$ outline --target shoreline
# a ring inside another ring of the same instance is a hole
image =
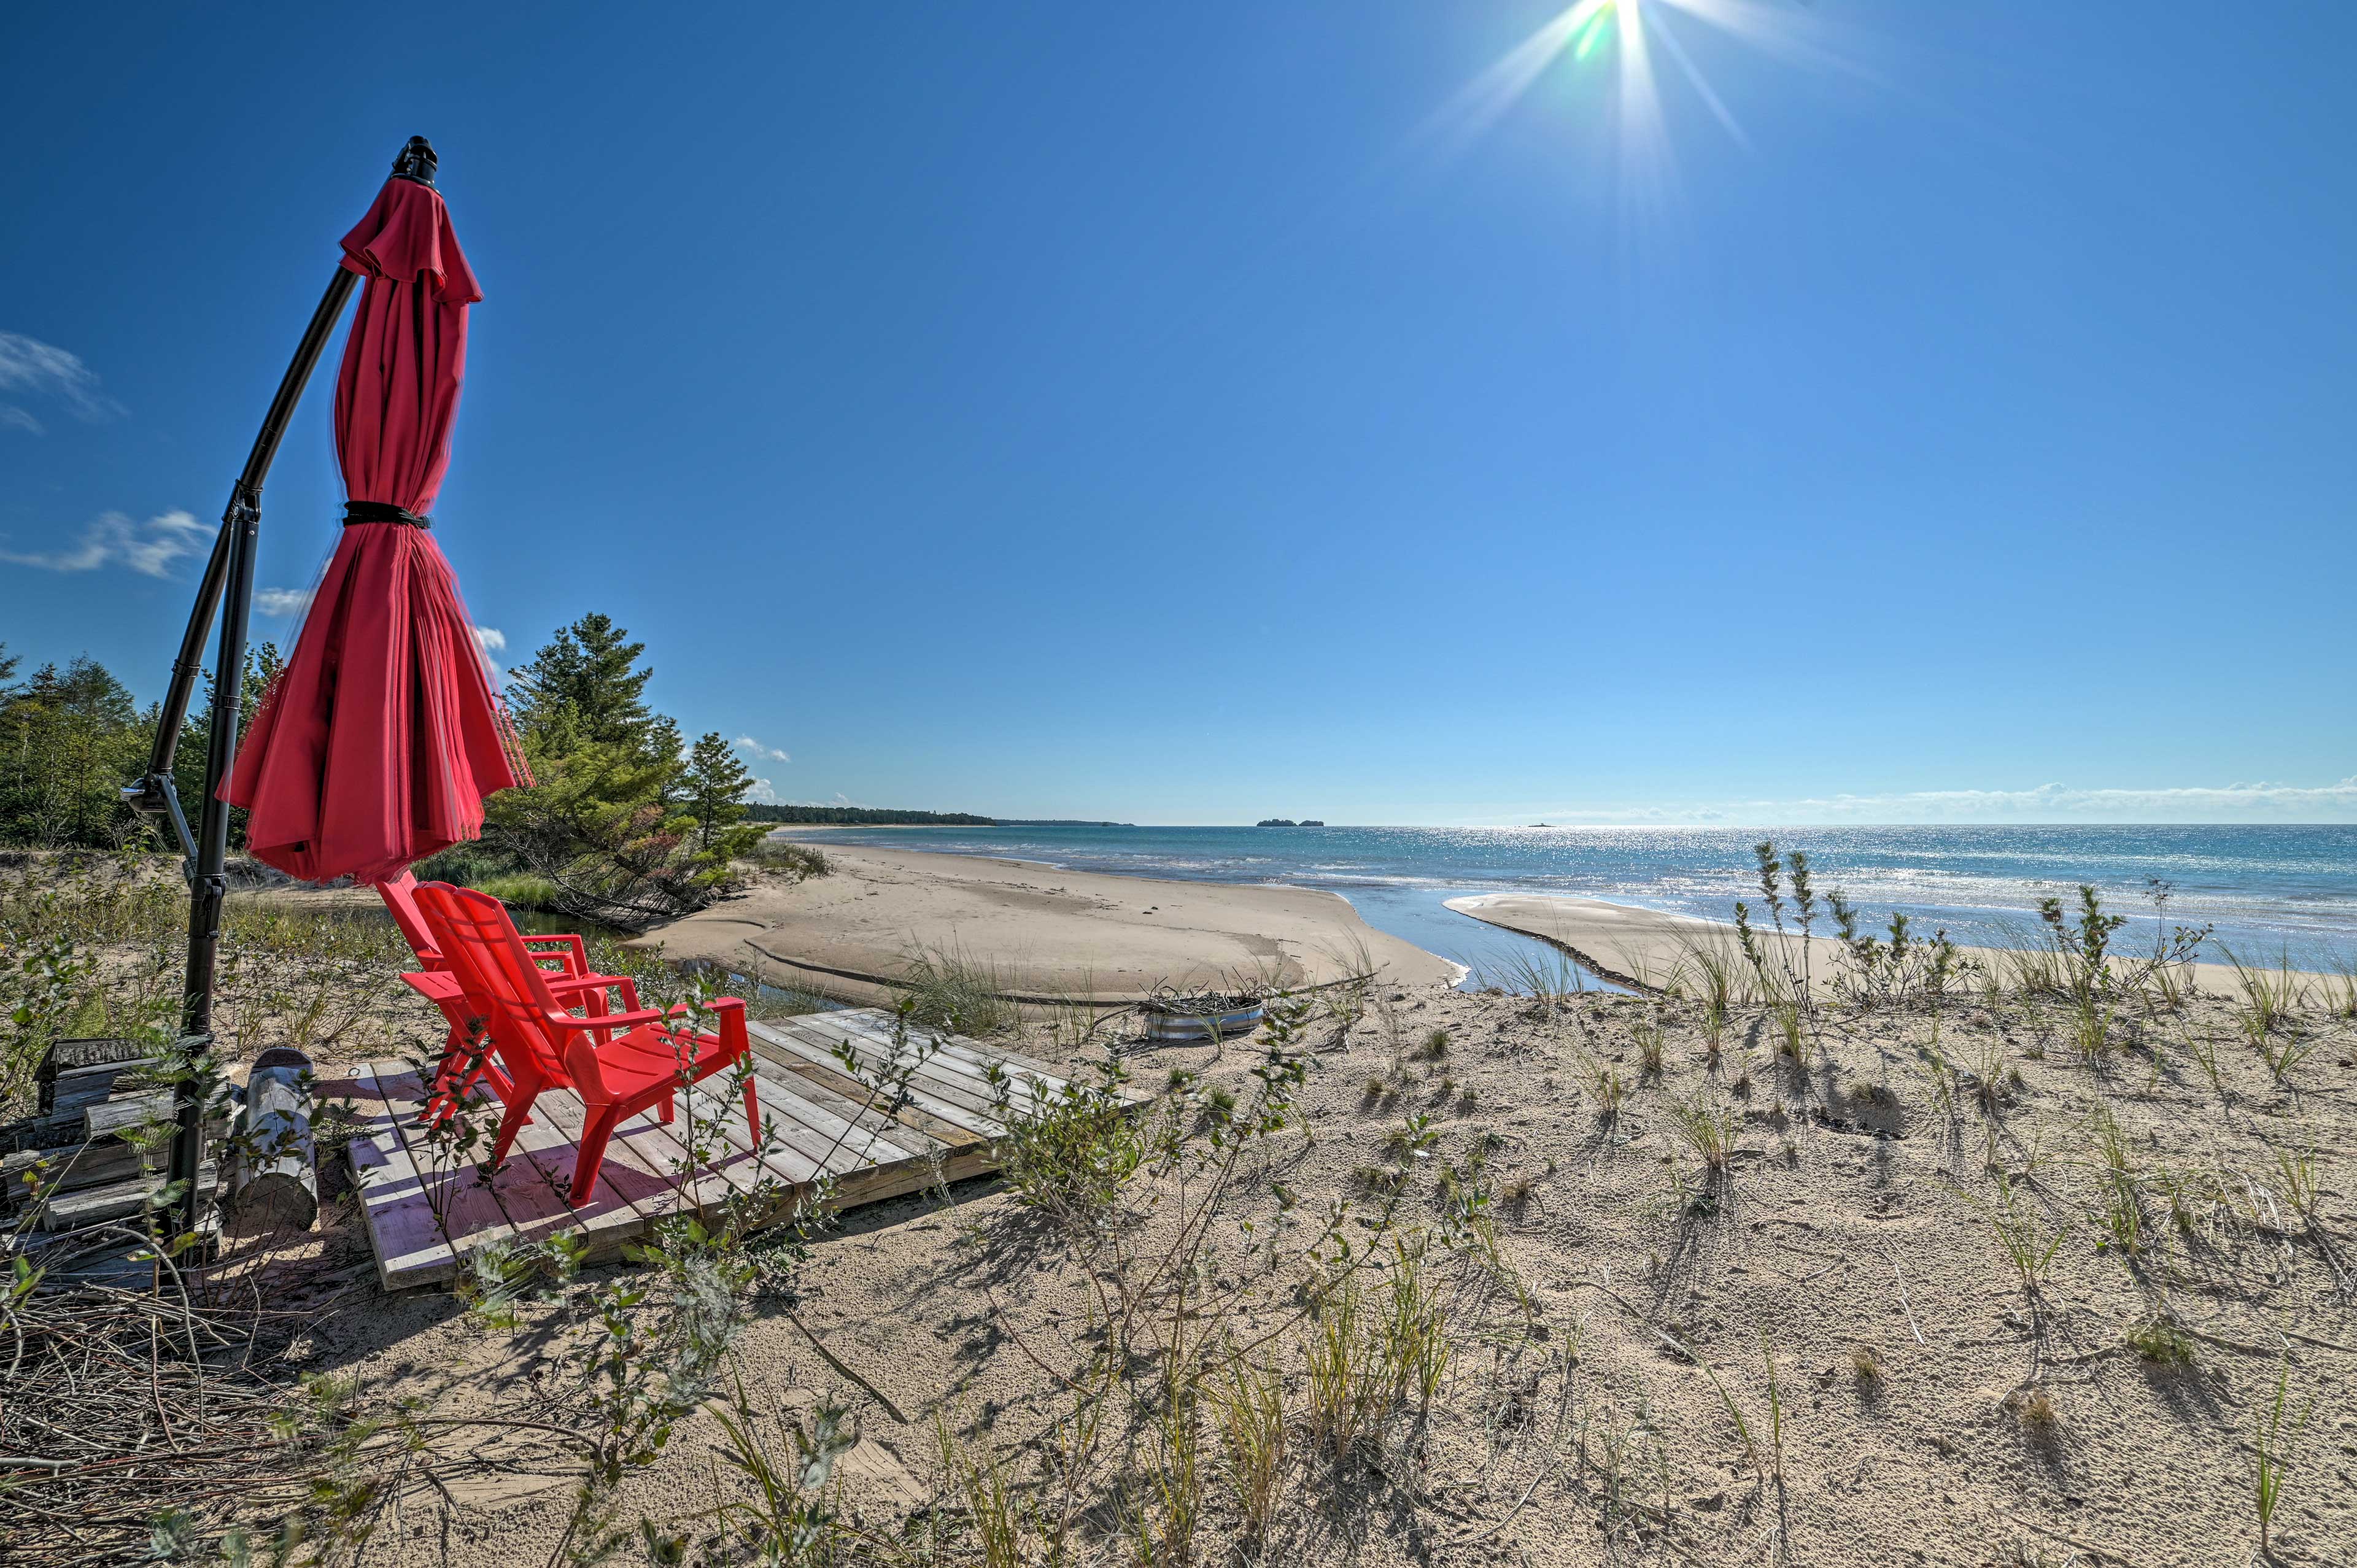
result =
[[[2330,974],[2357,962],[2357,828],[2284,825],[2257,829],[2109,824],[2081,828],[2005,825],[1793,830],[1785,848],[1807,850],[1823,886],[1843,886],[1878,929],[1887,911],[1906,910],[1925,933],[1943,926],[1957,943],[1998,950],[2041,944],[2038,903],[2050,895],[2072,902],[2081,885],[2096,886],[2107,911],[2130,918],[2120,940],[2150,945],[2155,923],[2214,928],[2206,956],[2270,962],[2287,953],[2292,968]],[[1036,859],[1066,869],[1188,880],[1283,883],[1345,893],[1373,923],[1428,950],[1470,961],[1470,947],[1511,940],[1499,927],[1477,945],[1450,931],[1466,918],[1441,907],[1448,897],[1499,892],[1599,898],[1725,923],[1738,898],[1759,902],[1747,833],[1725,829],[1633,837],[1570,829],[1504,832],[1343,827],[1300,832],[1230,827],[919,830],[788,824],[791,842],[821,849],[856,844]]]
[[[1576,896],[1501,893],[1468,896],[1446,900],[1448,908],[1470,918],[1550,944],[1609,981],[1652,993],[1661,990],[1660,981],[1682,964],[1688,950],[1697,940],[1733,946],[1735,923]],[[2237,972],[2232,965],[2201,959],[2191,965],[2191,983],[2205,995],[2230,997],[2240,993]],[[1807,959],[1821,985],[1831,978],[1845,955],[1838,939],[1819,933],[1809,938]],[[1781,947],[1797,961],[1801,956],[1801,935],[1754,927],[1765,947]],[[2006,950],[1958,944],[1960,957],[1980,961]],[[2330,980],[2333,976],[2315,972],[2293,971],[2302,981]],[[2136,949],[2124,945],[2121,955],[2133,958]]]
[[[705,960],[760,980],[763,967],[779,966],[819,981],[804,987],[863,1005],[888,1001],[915,959],[931,954],[988,971],[994,991],[1048,1001],[1118,1004],[1143,1001],[1159,990],[1204,991],[1259,984],[1305,989],[1370,972],[1405,987],[1456,983],[1462,966],[1372,927],[1341,895],[1290,886],[1234,884],[1075,871],[1018,860],[934,851],[829,845],[830,875],[792,884],[769,884],[643,934],[634,944],[660,948],[668,960]]]

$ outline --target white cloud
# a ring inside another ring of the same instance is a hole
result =
[[[735,746],[747,751],[757,758],[781,763],[791,763],[791,758],[789,753],[782,749],[766,746],[751,736],[740,736],[732,742]]]
[[[121,413],[121,407],[101,392],[99,378],[73,353],[20,334],[0,331],[0,390],[54,399],[64,403],[76,416],[90,422],[102,420]],[[39,421],[24,408],[12,404],[0,407],[0,423],[38,435],[43,431]]]
[[[1969,789],[1702,802],[1557,806],[1514,814],[1511,822],[1546,820],[1574,824],[1798,826],[1833,823],[1887,824],[1941,823],[2334,822],[2357,821],[2357,774],[2334,782],[2313,785],[2258,781],[2192,786],[2077,787],[2056,782],[2018,790]]]
[[[138,522],[122,512],[107,511],[86,525],[77,544],[58,551],[21,553],[0,550],[0,561],[63,572],[83,572],[115,564],[149,577],[165,577],[174,561],[205,553],[216,532],[213,524],[202,522],[185,510],[174,510]]]
[[[775,790],[772,780],[763,778],[755,778],[748,788],[746,798],[750,803],[772,805],[784,803]]]
[[[496,628],[472,625],[470,628],[478,647],[487,653],[504,650],[507,641],[503,632]]]

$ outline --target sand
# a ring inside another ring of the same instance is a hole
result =
[[[2222,1000],[2123,1016],[2104,1052],[2080,1055],[2066,1009],[2035,998],[1827,1015],[1800,1061],[1780,1054],[1767,1017],[1740,1010],[1715,1043],[1693,1004],[1591,994],[1555,1003],[1456,992],[1429,969],[1425,982],[1327,993],[1309,1026],[1299,1101],[1200,1230],[1206,1251],[1181,1277],[1199,1331],[1246,1337],[1299,1308],[1307,1234],[1340,1204],[1347,1236],[1422,1236],[1452,1350],[1432,1400],[1340,1459],[1317,1449],[1307,1419],[1309,1334],[1297,1324],[1260,1351],[1282,1373],[1292,1448],[1274,1539],[1250,1544],[1211,1435],[1192,1562],[1328,1568],[1583,1568],[1611,1563],[2212,1565],[2253,1560],[2253,1456],[2280,1377],[2288,1387],[2287,1480],[2274,1547],[2284,1563],[2357,1562],[2357,1019],[2310,1004],[2267,1042],[2301,1052],[2278,1076]],[[793,1296],[751,1299],[726,1374],[774,1456],[791,1466],[790,1427],[822,1399],[844,1402],[859,1434],[836,1501],[879,1541],[913,1544],[943,1530],[942,1564],[982,1562],[934,1422],[1044,1510],[1060,1505],[1055,1456],[1074,1424],[1073,1380],[1102,1342],[1109,1278],[1136,1279],[1193,1198],[1215,1125],[1211,1094],[1168,1111],[1185,1156],[1129,1182],[1118,1226],[1084,1240],[1060,1234],[1006,1183],[984,1179],[858,1209],[811,1243]],[[579,1356],[597,1343],[591,1287],[618,1281],[663,1289],[651,1271],[618,1265],[490,1326],[445,1292],[379,1293],[347,1176],[332,1164],[321,1231],[251,1260],[253,1298],[303,1317],[293,1368],[348,1378],[362,1412],[413,1401],[438,1472],[380,1475],[401,1502],[378,1536],[387,1560],[499,1568],[552,1560],[582,1470],[578,1447],[533,1423],[590,1431]],[[840,875],[759,902],[709,931],[865,929],[876,953],[903,920],[1038,947],[1093,895],[1130,930],[1103,950],[1167,964],[1175,935],[1223,962],[1255,937],[1315,961],[1308,931],[1353,929],[1322,895],[1091,877],[946,856],[847,849]],[[642,1561],[636,1523],[705,1542],[748,1494],[710,1409],[694,1412],[620,1489],[621,1562]],[[1155,1363],[1109,1414],[1108,1460],[1090,1476],[1079,1564],[1135,1560],[1122,1534],[1151,1480]],[[391,992],[320,1055],[322,1067],[433,1047],[442,1025],[416,998]],[[1249,1105],[1262,1054],[1238,1039],[1220,1047],[1124,1046],[1133,1082],[1159,1087],[1181,1066]],[[1670,942],[1686,922],[1595,905],[1564,931],[1608,961],[1629,941]],[[1028,1021],[1021,1048],[1057,1062],[1101,1058],[1105,1031],[1077,1047],[1051,1017]],[[2047,1248],[2031,1289],[2009,1265],[1998,1215]],[[231,982],[241,997],[298,990],[253,953]],[[1697,1112],[1721,1116],[1733,1148],[1713,1173],[1694,1137]],[[2166,1318],[2184,1356],[2151,1357],[2149,1326]],[[2132,1250],[2114,1228],[2124,1191],[2142,1227]],[[1448,1227],[1478,1192],[1487,1237]],[[844,1560],[906,1564],[896,1545]]]
[[[1459,967],[1370,927],[1337,895],[1296,887],[1157,880],[1061,870],[1026,861],[824,844],[833,874],[790,886],[773,880],[642,938],[673,959],[704,959],[740,971],[758,961],[764,980],[805,987],[865,1005],[889,999],[876,979],[903,974],[913,953],[950,951],[996,971],[1005,990],[1020,994],[1118,1001],[1139,999],[1161,986],[1203,991],[1241,981],[1317,985],[1372,968],[1390,983],[1416,986],[1456,979]]]
[[[2189,1568],[2251,1560],[2251,1447],[2281,1372],[2309,1423],[2298,1437],[2276,1545],[2283,1562],[2350,1563],[2357,1530],[2357,1326],[2336,1277],[2352,1224],[2348,1026],[2309,1022],[2319,1047],[2287,1093],[2233,1036],[2223,1004],[2201,1002],[2154,1036],[2221,1039],[2222,1096],[2172,1046],[2090,1064],[2061,1048],[2054,1007],[1966,1008],[1946,1021],[1943,1050],[2004,1083],[1991,1101],[1943,1102],[1925,1073],[1925,1016],[1900,1013],[1847,1021],[1805,1070],[1772,1054],[1756,1015],[1738,1019],[1714,1061],[1688,1008],[1668,1007],[1660,1070],[1644,1066],[1641,1000],[1590,994],[1554,1007],[1435,987],[1380,993],[1356,1023],[1320,1016],[1299,1127],[1272,1150],[1304,1215],[1341,1200],[1372,1216],[1364,1173],[1405,1168],[1402,1225],[1437,1235],[1448,1171],[1485,1148],[1499,1262],[1467,1246],[1437,1255],[1455,1349],[1430,1412],[1341,1465],[1318,1455],[1300,1424],[1305,1382],[1297,1334],[1282,1351],[1296,1447],[1275,1540],[1249,1550],[1219,1471],[1207,1481],[1196,1560],[1372,1568],[1451,1564],[1572,1568],[1614,1563],[2018,1564],[2102,1562]],[[863,1209],[813,1245],[795,1316],[889,1407],[839,1374],[776,1301],[754,1303],[732,1369],[774,1452],[791,1454],[784,1428],[823,1398],[848,1405],[861,1439],[842,1470],[842,1508],[882,1539],[964,1517],[937,1454],[934,1418],[1024,1487],[1038,1485],[1074,1403],[1056,1380],[1085,1367],[1106,1262],[1064,1245],[1002,1185],[977,1181]],[[317,1326],[312,1364],[355,1378],[368,1406],[402,1396],[437,1416],[572,1420],[583,1305],[530,1306],[520,1333],[477,1328],[438,1291],[384,1297]],[[404,1501],[418,1561],[492,1567],[545,1561],[562,1533],[578,1466],[554,1462],[500,1475],[449,1509],[420,1486]],[[718,1421],[698,1412],[621,1491],[622,1518],[701,1539],[744,1487],[716,1457]],[[1204,1280],[1243,1294],[1235,1333],[1281,1312],[1300,1266],[1260,1262],[1276,1208],[1259,1185],[1222,1208]],[[2148,1252],[2110,1246],[2085,1120],[2100,1108],[2120,1119],[2154,1231]],[[2037,1224],[2060,1241],[2033,1296],[2009,1271],[1988,1217],[1996,1197],[1983,1164],[2035,1171]],[[1182,1064],[1247,1097],[1254,1051],[1168,1047],[1133,1061],[1142,1082]],[[1728,1108],[1737,1144],[1724,1176],[1708,1175],[1679,1129],[1678,1110],[1702,1098]],[[2311,1229],[2283,1215],[2276,1151],[2320,1149],[2323,1197]],[[2126,1336],[2164,1314],[2181,1324],[2190,1364],[2148,1360]],[[1430,1118],[1429,1153],[1402,1160],[1386,1139],[1413,1112]],[[1146,1233],[1168,1222],[1172,1184],[1148,1179],[1134,1198]],[[1129,1561],[1123,1541],[1092,1538],[1076,1562]],[[1627,1089],[1609,1117],[1594,1079],[1608,1069]],[[1782,1409],[1778,1450],[1770,1452],[1770,1365]],[[2170,1223],[2163,1185],[2188,1196],[2182,1229]],[[981,1562],[968,1530],[944,1562]]]

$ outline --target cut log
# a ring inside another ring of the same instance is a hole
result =
[[[290,1047],[273,1047],[260,1054],[249,1074],[232,1155],[232,1168],[223,1207],[225,1227],[231,1235],[244,1236],[311,1229],[318,1209],[311,1120],[311,1063],[305,1054]]]

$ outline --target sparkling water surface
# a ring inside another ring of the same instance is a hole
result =
[[[1371,925],[1480,971],[1530,945],[1445,908],[1445,899],[1481,892],[1568,895],[1725,920],[1737,898],[1758,899],[1752,845],[1763,838],[1808,853],[1820,890],[1839,886],[1878,925],[1896,908],[1967,944],[2026,940],[2040,898],[2093,885],[2109,907],[2138,918],[2123,941],[2151,933],[2153,881],[2170,884],[2168,923],[2215,926],[2212,941],[2251,958],[2322,969],[2357,961],[2357,825],[2009,825],[1795,828],[1790,829],[1069,827],[796,829],[822,841],[1034,860],[1074,870],[1232,883],[1279,883],[1329,890],[1349,898]]]

